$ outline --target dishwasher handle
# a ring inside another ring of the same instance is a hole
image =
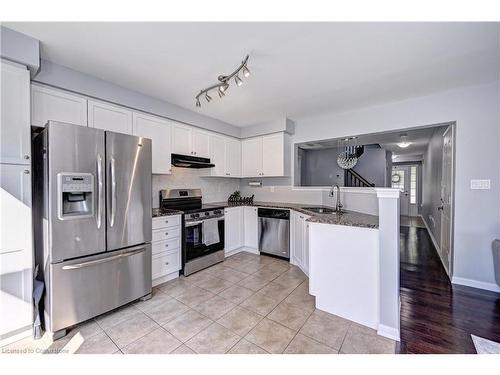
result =
[[[258,211],[258,217],[268,218],[273,219],[290,220],[290,211],[288,210],[283,209],[263,208],[259,208]]]

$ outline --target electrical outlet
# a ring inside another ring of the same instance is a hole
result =
[[[273,186],[270,187],[270,192],[273,193],[275,192],[275,187]]]
[[[473,190],[490,190],[491,186],[491,184],[490,179],[485,179],[483,180],[471,180],[470,183],[470,188]]]

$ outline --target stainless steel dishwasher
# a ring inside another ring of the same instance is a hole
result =
[[[290,255],[289,246],[290,216],[290,210],[277,209],[259,208],[258,211],[259,227],[258,225],[259,251],[262,253],[271,254],[289,259]]]

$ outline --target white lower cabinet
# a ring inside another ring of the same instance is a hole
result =
[[[170,279],[177,278],[182,267],[181,252],[181,215],[175,215],[173,216],[165,216],[153,218],[152,227],[152,274],[153,286],[160,284]]]
[[[243,207],[244,211],[244,247],[258,250],[258,207]]]
[[[308,232],[308,222],[306,221],[310,216],[298,212],[292,211],[290,227],[290,263],[297,266],[308,276],[309,264]]]
[[[243,226],[244,219],[243,217],[244,207],[229,207],[224,210],[225,216],[225,226],[224,230],[225,234],[225,255],[237,249],[242,247],[244,242],[244,224]]]

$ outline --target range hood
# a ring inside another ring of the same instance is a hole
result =
[[[177,154],[171,154],[171,162],[175,167],[194,168],[198,169],[205,168],[211,168],[215,166],[215,165],[211,163],[209,158],[196,157],[192,156]]]

